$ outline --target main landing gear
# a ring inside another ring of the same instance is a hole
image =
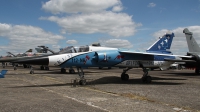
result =
[[[66,69],[65,68],[61,68],[61,73],[66,73]]]
[[[72,68],[70,68],[69,71],[70,74],[75,74],[75,70]],[[66,69],[65,68],[61,68],[61,73],[66,73]]]
[[[17,70],[17,64],[13,63],[14,70]]]
[[[129,75],[125,73],[129,70],[133,68],[126,68],[128,69],[124,69],[121,75],[121,80],[127,81],[128,79],[129,81]]]
[[[5,63],[3,61],[2,66],[4,69],[5,67]]]
[[[82,68],[81,67],[77,67],[77,69],[80,79],[79,84],[82,85],[86,85],[86,79],[84,77],[84,73]],[[79,70],[80,70],[80,71],[79,72]]]
[[[30,64],[30,74],[34,74],[34,71],[32,66]]]
[[[148,75],[148,69],[144,68],[142,68],[144,73],[142,78],[141,78],[144,83],[151,83],[152,79],[151,76]],[[126,68],[128,69],[124,69],[121,75],[121,80],[125,81],[129,80],[129,75],[125,73],[129,70],[133,68]]]
[[[70,68],[69,71],[70,74],[75,74],[75,70],[72,68]]]
[[[43,70],[49,70],[49,67],[47,66],[42,66],[44,65],[40,66],[40,69]]]
[[[143,82],[146,83],[151,83],[152,79],[151,76],[148,75],[148,69],[144,68],[143,67],[143,71],[144,73],[142,79]]]

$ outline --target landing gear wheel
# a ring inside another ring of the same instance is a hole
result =
[[[75,70],[73,69],[69,69],[69,73],[71,74],[75,74]]]
[[[111,67],[108,67],[108,69],[111,69]]]
[[[79,82],[80,85],[86,85],[86,80],[85,79],[81,79]]]
[[[129,81],[129,75],[127,74],[121,74],[121,80],[127,81],[128,79]]]
[[[66,73],[66,69],[62,68],[61,71],[61,73]]]
[[[22,65],[24,66],[22,67],[27,68],[27,65],[25,64]]]
[[[103,67],[99,67],[99,69],[103,69]]]
[[[14,70],[17,70],[17,68],[14,68]]]
[[[45,67],[45,70],[49,70],[49,67]]]
[[[142,79],[143,82],[146,83],[151,83],[152,81],[152,80],[151,76],[143,76]]]
[[[41,66],[40,69],[43,70],[44,70],[44,66]]]
[[[30,71],[30,74],[34,74],[34,71]]]

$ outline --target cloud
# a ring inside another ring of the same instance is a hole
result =
[[[59,45],[52,45],[53,50],[54,49],[58,49],[62,47]]]
[[[42,9],[43,9],[54,14],[67,13],[79,13],[79,12],[83,13],[100,12],[112,7],[119,6],[121,6],[121,1],[119,0],[51,0],[47,2],[42,5]]]
[[[75,40],[67,40],[66,43],[69,44],[76,44],[79,43]]]
[[[150,3],[149,2],[148,7],[155,7],[157,5],[154,3]]]
[[[102,43],[102,45],[108,47],[121,48],[132,48],[133,46],[128,40],[118,39],[110,39],[108,40],[100,40],[100,43]]]
[[[102,33],[111,35],[111,36],[119,38],[120,37],[125,37],[134,35],[136,31],[136,27],[143,25],[140,23],[136,23],[132,20],[132,16],[129,15],[125,13],[119,12],[123,10],[124,9],[120,0],[97,0],[99,1],[91,0],[50,0],[42,5],[42,9],[43,9],[50,12],[54,14],[63,14],[61,15],[56,15],[48,17],[40,17],[40,20],[48,20],[57,23],[61,28],[60,32],[63,34],[81,33],[86,34]]]
[[[141,26],[141,24],[138,24],[133,21],[132,22],[132,17],[125,13],[117,13],[109,12],[105,11],[107,12],[95,13],[83,14],[79,14],[71,16],[62,17],[62,18],[56,16],[46,17],[41,17],[40,19],[44,20],[48,20],[54,22],[55,22],[62,28],[61,32],[64,33],[82,33],[86,34],[99,33],[105,33],[115,37],[124,37],[134,35],[137,30],[136,31],[136,27]]]
[[[172,43],[171,50],[174,54],[178,54],[185,55],[186,53],[187,51],[188,53],[188,48],[185,35],[183,32],[184,28],[188,28],[191,33],[192,31],[193,35],[193,36],[199,45],[200,45],[200,26],[189,26],[185,27],[179,27],[175,29],[171,30],[171,33],[172,31],[175,35],[175,36]],[[153,36],[158,38],[158,35],[162,36],[163,34],[164,36],[164,32],[165,34],[167,30],[168,31],[167,29],[163,29],[159,31],[158,31],[153,34]]]
[[[61,40],[65,38],[62,36],[53,34],[49,32],[47,32],[42,29],[38,27],[23,25],[13,25],[2,23],[0,23],[0,37],[7,38],[9,41],[8,45],[4,46],[0,46],[0,48],[1,50],[6,52],[9,51],[15,52],[24,51],[30,48],[34,48],[38,46],[39,45],[53,44],[57,44],[59,40]]]
[[[119,12],[123,10],[123,7],[121,6],[114,6],[112,10],[114,12]]]

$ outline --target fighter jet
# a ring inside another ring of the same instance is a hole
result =
[[[32,53],[32,49],[30,49],[25,52],[23,53],[14,54],[10,52],[7,52],[8,56],[0,58],[0,62],[2,62],[3,69],[4,67],[5,69],[5,63],[8,62],[12,63],[12,61],[15,61],[19,59],[23,59],[35,56],[37,55],[34,53]],[[14,70],[18,69],[16,68],[17,64],[13,64],[14,68]],[[23,64],[24,68],[25,68],[28,66],[25,64]]]
[[[146,68],[156,67],[160,67],[163,69],[167,69],[173,62],[166,61],[163,59],[179,59],[179,57],[192,57],[190,56],[186,56],[172,55],[170,51],[169,52],[174,35],[174,33],[168,33],[163,36],[146,51],[148,52],[136,52],[128,50],[122,50],[115,48],[111,48],[109,49],[105,47],[104,50],[97,50],[98,49],[102,49],[102,47],[95,47],[96,51],[90,46],[81,47],[76,49],[77,52],[73,52],[64,54],[53,55],[40,58],[36,58],[14,61],[17,63],[25,63],[33,65],[35,64],[37,65],[39,64],[51,66],[58,66],[62,68],[71,67],[77,67],[78,73],[80,77],[80,84],[86,84],[86,81],[84,77],[83,68],[86,67],[114,67],[112,66],[119,67],[127,67],[123,71],[121,75],[121,79],[124,80],[128,80],[129,76],[126,72],[132,68],[136,67],[140,67],[142,68],[144,73],[142,79],[143,82],[151,83],[151,77],[148,73],[148,69]],[[30,71],[31,74],[34,71]]]
[[[191,32],[186,28],[183,31],[183,33],[185,33],[186,38],[189,51],[188,53],[187,51],[187,56],[191,56],[191,58],[185,57],[182,58],[182,60],[176,60],[166,59],[166,61],[179,62],[184,62],[184,64],[180,64],[188,68],[196,68],[195,71],[196,74],[199,74],[200,72],[200,48],[193,36],[193,33]]]

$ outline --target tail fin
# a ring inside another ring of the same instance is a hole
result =
[[[183,33],[185,33],[186,38],[188,46],[189,52],[200,52],[200,48],[196,41],[193,37],[193,33],[191,32],[186,28],[183,30]]]
[[[17,56],[10,52],[7,52],[8,55],[11,55],[15,57]]]
[[[167,54],[171,54],[171,53],[170,49],[171,45],[174,35],[174,33],[167,33],[163,36],[159,38],[161,39],[158,40],[151,46],[146,50],[146,52],[159,53]]]
[[[25,53],[28,52],[32,52],[32,49],[30,49],[25,52]]]
[[[40,47],[52,53],[53,54],[57,54],[57,53],[45,46],[37,46]]]
[[[4,76],[7,72],[7,70],[2,70],[0,74],[0,78],[4,78]]]

